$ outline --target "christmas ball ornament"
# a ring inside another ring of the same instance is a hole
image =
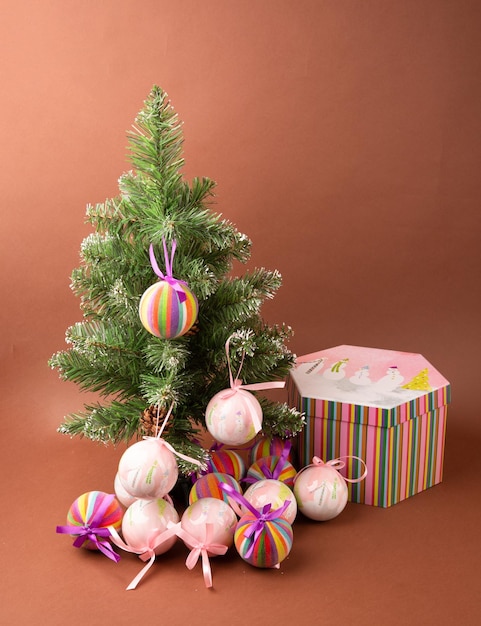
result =
[[[163,497],[171,490],[177,481],[178,475],[178,468],[175,456],[171,448],[163,439],[147,437],[127,448],[120,460],[118,468],[118,478],[125,491],[133,497],[144,499],[155,499]]]
[[[210,537],[209,538],[212,543],[224,545],[230,547],[233,543],[233,539],[237,518],[231,507],[225,502],[216,498],[207,497],[198,500],[189,505],[183,514],[181,520],[181,528],[197,541],[203,541],[205,537],[205,531],[207,525],[211,527]],[[196,547],[191,539],[185,542],[189,548]]]
[[[176,280],[172,275],[172,265],[176,244],[174,240],[170,261],[168,257],[165,239],[163,242],[166,265],[166,276],[161,272],[155,258],[152,245],[150,247],[150,258],[153,269],[160,279],[157,283],[153,284],[143,293],[139,305],[139,315],[144,328],[153,335],[165,339],[173,339],[186,333],[195,323],[198,313],[198,302],[196,297],[184,281]]]
[[[209,460],[207,462],[207,468],[209,472],[216,472],[228,474],[239,481],[245,476],[245,464],[240,454],[232,450],[224,449],[211,451]]]
[[[238,446],[248,442],[261,430],[263,417],[261,405],[257,399],[249,390],[256,391],[266,389],[281,388],[285,386],[284,381],[247,384],[243,384],[239,377],[245,354],[243,354],[239,369],[235,378],[232,373],[229,350],[231,336],[227,340],[225,345],[229,374],[230,388],[218,392],[207,405],[205,417],[207,429],[217,442],[230,445]]]
[[[121,482],[117,472],[115,476],[114,483],[114,491],[118,501],[125,507],[128,508],[137,498],[129,494],[124,488]]]
[[[142,553],[151,548],[156,555],[163,554],[173,546],[177,539],[174,533],[163,541],[159,541],[171,523],[176,524],[181,520],[174,507],[163,498],[149,500],[136,500],[125,512],[122,523],[122,534],[127,545],[135,552]]]
[[[293,532],[291,524],[284,518],[275,517],[276,512],[266,511],[258,515],[248,512],[238,521],[235,531],[234,538],[235,547],[242,559],[251,565],[260,568],[268,568],[277,567],[290,553],[293,542]]]
[[[244,494],[245,500],[255,509],[260,510],[264,507],[269,504],[272,511],[284,510],[279,515],[292,524],[296,518],[298,509],[295,496],[291,489],[284,483],[280,481],[272,479],[265,479],[257,481],[247,488]],[[247,512],[247,506],[241,504],[241,510],[243,513]],[[286,501],[289,504],[284,508]]]
[[[222,500],[231,505],[231,499],[221,488],[221,483],[228,484],[239,493],[242,493],[242,489],[237,481],[229,474],[214,472],[213,473],[209,473],[199,478],[192,487],[189,494],[189,504],[191,504],[202,498],[210,497]]]
[[[209,497],[198,500],[190,505],[184,513],[176,531],[178,535],[191,550],[186,560],[187,569],[193,569],[200,557],[202,561],[202,568],[204,580],[206,587],[212,587],[212,575],[210,566],[209,557],[223,555],[233,543],[234,532],[237,518],[231,507],[224,501]]]
[[[206,411],[206,427],[215,440],[221,443],[232,445],[241,445],[251,440],[261,428],[263,415],[260,404],[253,394],[240,388],[234,390],[230,389],[219,392],[209,402]]]
[[[327,521],[339,515],[346,506],[348,499],[348,488],[345,480],[334,467],[322,463],[322,465],[310,465],[299,472],[296,478],[294,486],[294,493],[300,511],[308,518],[319,521]]]
[[[297,472],[293,465],[285,458],[278,456],[268,456],[259,459],[250,466],[247,472],[246,482],[253,482],[265,479],[273,479],[285,483],[288,487],[293,487],[295,477]]]
[[[83,494],[74,501],[68,510],[66,526],[57,526],[57,532],[69,534],[75,538],[74,547],[81,547],[93,550],[99,550],[111,559],[116,561],[120,558],[113,550],[108,540],[110,534],[108,527],[120,528],[122,522],[123,510],[113,494],[108,494],[101,491],[91,491]]]
[[[128,585],[127,590],[135,589],[141,580],[153,565],[157,555],[162,554],[171,548],[177,540],[176,527],[179,523],[179,516],[173,506],[163,498],[147,500],[138,499],[126,510],[122,524],[122,533],[124,538],[122,539],[115,528],[110,527],[111,540],[119,547],[128,552],[137,554],[141,560],[147,563]]]
[[[252,448],[250,452],[250,463],[253,464],[259,459],[271,456],[276,456],[285,458],[292,463],[292,454],[291,452],[292,444],[290,440],[284,440],[279,437],[261,437]]]

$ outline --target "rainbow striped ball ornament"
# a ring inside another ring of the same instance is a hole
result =
[[[285,483],[288,487],[293,487],[295,478],[297,471],[291,463],[286,459],[282,457],[273,455],[259,459],[250,466],[247,472],[247,481],[252,482],[265,479],[273,479]]]
[[[246,469],[244,461],[238,453],[232,450],[226,449],[227,450],[221,449],[210,452],[210,458],[207,463],[208,471],[228,474],[239,481],[244,477]]]
[[[144,328],[154,336],[164,339],[173,339],[185,334],[193,325],[197,319],[198,309],[198,303],[196,297],[186,285],[179,282],[174,286],[166,281],[159,281],[148,288],[141,297],[139,308],[139,315]]]
[[[156,260],[152,244],[149,250],[151,264],[160,281],[150,286],[143,294],[139,304],[139,313],[140,319],[145,329],[154,336],[164,339],[173,339],[185,334],[195,323],[198,313],[198,302],[196,297],[184,281],[178,280],[172,276],[172,265],[177,242],[173,241],[170,259],[168,255],[166,241],[163,240],[166,274],[161,271]]]
[[[118,561],[119,557],[113,550],[109,542],[110,533],[108,527],[120,528],[123,516],[123,510],[114,495],[99,491],[91,491],[83,494],[76,499],[69,508],[67,515],[67,526],[57,526],[57,532],[71,535],[75,540],[72,545],[77,548],[81,547],[92,550],[99,550],[113,561]]]
[[[216,472],[212,472],[201,477],[195,482],[190,491],[189,496],[189,505],[203,498],[215,498],[223,501],[229,504],[236,510],[236,506],[229,495],[221,488],[221,484],[226,484],[231,486],[237,493],[242,494],[242,489],[238,481],[228,474]]]
[[[260,568],[270,568],[277,567],[290,553],[293,542],[293,532],[291,524],[285,518],[275,517],[269,519],[269,513],[258,515],[248,512],[238,521],[234,535],[234,544],[241,558],[251,565]]]

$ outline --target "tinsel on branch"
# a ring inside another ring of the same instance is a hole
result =
[[[225,341],[231,334],[230,353],[233,371],[239,367],[243,353],[242,379],[246,384],[284,379],[294,362],[294,356],[285,346],[292,332],[286,325],[267,325],[259,313],[265,299],[273,298],[282,283],[279,272],[259,268],[238,277],[232,276],[234,261],[244,263],[250,258],[251,240],[209,207],[216,183],[207,178],[195,178],[189,183],[181,175],[183,138],[181,124],[165,92],[155,85],[137,117],[129,136],[131,170],[119,177],[119,196],[87,207],[87,219],[94,231],[81,242],[81,264],[71,274],[71,288],[80,299],[83,319],[66,330],[68,348],[53,355],[49,363],[63,379],[74,382],[83,390],[98,392],[99,401],[84,407],[84,411],[68,415],[59,430],[65,434],[85,436],[93,440],[115,443],[145,434],[144,412],[156,407],[164,415],[171,405],[173,410],[166,438],[180,452],[201,460],[205,454],[196,439],[197,430],[203,428],[206,405],[215,394],[229,385]],[[146,331],[139,318],[139,301],[145,290],[156,281],[149,258],[149,245],[153,245],[159,259],[163,240],[170,245],[175,240],[177,245],[172,274],[187,283],[198,299],[199,311],[196,326],[188,333],[175,339],[160,339]],[[263,432],[267,435],[292,436],[303,427],[302,416],[288,405],[259,397],[263,411]]]

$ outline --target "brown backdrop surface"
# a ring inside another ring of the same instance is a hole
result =
[[[1,212],[1,460],[3,473],[2,549],[0,622],[7,624],[138,624],[152,620],[175,624],[288,624],[349,623],[362,624],[478,624],[481,618],[479,359],[480,257],[481,5],[472,0],[338,1],[122,0],[90,1],[3,2],[0,24]],[[73,499],[91,488],[110,491],[120,451],[62,437],[55,431],[64,414],[82,407],[85,397],[47,368],[47,358],[63,345],[65,328],[80,319],[79,304],[68,289],[70,271],[77,265],[80,242],[89,231],[84,224],[85,205],[116,195],[118,176],[127,169],[125,133],[154,82],[166,89],[185,126],[185,177],[206,176],[218,181],[216,207],[254,241],[251,265],[281,270],[284,286],[263,311],[270,322],[286,322],[296,331],[290,347],[297,355],[345,343],[423,353],[452,383],[444,483],[388,510],[350,504],[340,518],[325,524],[296,521],[294,550],[278,572],[252,569],[233,555],[212,561],[215,590],[204,589],[200,571],[184,568],[185,551],[179,546],[163,558],[136,592],[123,590],[142,563],[126,555],[118,566],[104,558],[70,548],[68,539],[54,534]]]

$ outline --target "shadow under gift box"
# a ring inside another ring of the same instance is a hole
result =
[[[310,464],[314,455],[325,461],[346,456],[357,456],[365,461],[368,471],[366,479],[358,483],[348,484],[350,501],[384,507],[389,507],[442,481],[447,409],[450,398],[450,383],[420,354],[343,345],[299,357],[290,373],[288,383],[289,403],[306,414],[306,424],[297,441],[300,467]],[[362,474],[361,462],[346,458],[346,465],[341,474],[354,479]]]

